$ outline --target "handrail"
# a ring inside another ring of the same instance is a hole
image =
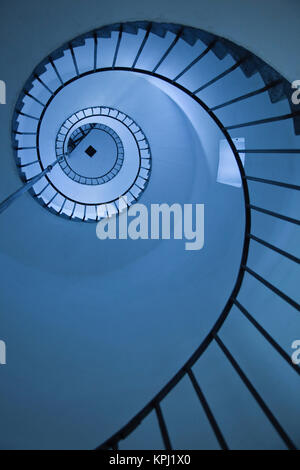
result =
[[[53,164],[48,165],[46,169],[45,169],[37,175],[32,178],[17,190],[0,203],[0,213],[4,212],[7,208],[23,194],[31,189],[42,177],[51,172],[51,171],[56,164],[60,161],[61,157],[57,159],[52,163]]]

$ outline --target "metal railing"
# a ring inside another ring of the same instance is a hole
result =
[[[51,98],[61,89],[73,81],[90,74],[105,72],[109,70],[130,72],[155,77],[168,83],[188,95],[204,109],[223,134],[233,153],[241,176],[244,199],[245,221],[243,247],[239,270],[234,287],[223,310],[209,333],[189,359],[157,394],[123,427],[96,448],[99,449],[118,449],[120,441],[130,435],[151,412],[155,413],[165,449],[173,449],[167,423],[162,413],[161,403],[184,377],[188,377],[217,440],[222,449],[229,449],[226,438],[209,403],[209,397],[205,396],[202,389],[193,372],[192,368],[205,354],[209,345],[215,343],[223,354],[225,360],[229,362],[244,385],[255,400],[268,421],[269,421],[288,449],[295,449],[296,445],[281,424],[240,365],[228,347],[221,339],[219,334],[233,306],[237,307],[241,315],[249,321],[259,333],[284,360],[286,365],[299,375],[300,367],[291,362],[291,358],[272,336],[251,314],[237,298],[246,273],[253,277],[273,293],[298,311],[300,311],[300,305],[293,299],[247,265],[250,242],[259,244],[267,250],[271,250],[297,264],[300,264],[300,258],[255,235],[251,228],[251,216],[253,211],[260,212],[265,217],[274,217],[296,225],[300,225],[300,220],[252,204],[249,194],[248,181],[270,186],[278,186],[299,192],[300,186],[279,181],[253,176],[246,174],[239,153],[244,153],[248,156],[264,154],[300,154],[300,149],[287,148],[255,149],[237,150],[229,132],[235,129],[294,119],[300,115],[300,111],[292,108],[290,113],[231,125],[224,125],[216,115],[215,111],[261,94],[270,93],[279,88],[286,89],[287,82],[273,70],[264,64],[252,54],[223,39],[204,32],[178,25],[162,25],[145,22],[138,22],[115,25],[97,30],[81,38],[90,37],[94,38],[94,55],[93,68],[80,75],[72,42],[65,46],[70,49],[74,64],[75,76],[64,84],[52,58],[48,58],[62,86],[53,92],[39,77],[39,73],[35,71],[34,76],[51,94]],[[215,106],[210,107],[197,95],[247,62],[253,69],[260,72],[266,85]],[[236,59],[235,63],[203,85],[192,91],[177,82],[180,78],[207,55],[215,50],[216,56],[225,55],[224,49]],[[181,38],[191,44],[200,38],[206,45],[204,51],[172,79],[158,73],[159,68]],[[164,31],[172,31],[175,35],[174,39],[152,70],[138,69],[137,64],[151,33],[163,35]],[[132,64],[127,67],[117,67],[117,60],[124,32],[135,34],[139,28],[145,29],[145,34]],[[117,43],[111,67],[100,67],[97,61],[97,52],[102,33],[107,35],[109,31],[118,31]],[[61,54],[64,48],[55,55]],[[28,118],[36,119],[33,115]]]
[[[194,94],[180,85],[172,83],[193,98],[206,111],[219,127],[230,146],[236,159],[242,179],[245,205],[245,237],[240,268],[234,288],[224,309],[213,328],[197,350],[179,371],[153,399],[124,427],[97,448],[99,449],[117,448],[119,442],[133,432],[145,417],[153,411],[157,414],[158,422],[165,448],[167,450],[172,448],[167,429],[167,425],[163,417],[160,405],[163,400],[185,376],[189,377],[221,448],[226,450],[228,446],[217,423],[217,419],[214,415],[192,371],[192,367],[200,360],[210,344],[214,342],[218,345],[260,407],[263,412],[289,449],[296,449],[295,445],[284,429],[239,365],[229,350],[222,341],[218,334],[230,312],[233,305],[237,306],[243,315],[254,325],[257,330],[284,359],[289,366],[300,376],[300,367],[292,363],[291,358],[275,340],[250,314],[240,303],[237,298],[244,277],[245,271],[262,283],[275,294],[300,312],[300,305],[268,281],[247,266],[247,262],[250,240],[254,240],[299,264],[300,259],[293,255],[284,251],[265,241],[260,239],[251,233],[251,214],[253,210],[299,225],[300,221],[287,216],[254,206],[250,202],[247,181],[253,180],[265,184],[279,185],[294,190],[299,190],[300,186],[269,180],[256,178],[246,175],[239,156],[244,150],[237,150],[228,131],[232,126],[225,127],[214,114],[212,110]],[[300,151],[292,149],[285,150],[273,149],[266,152],[300,153]],[[154,75],[153,72],[135,69],[136,72]],[[155,76],[170,83],[170,79],[156,74]],[[254,125],[266,122],[266,119],[252,124]],[[294,116],[290,113],[289,120]],[[252,151],[246,150],[248,154]],[[281,116],[275,119],[280,120]]]

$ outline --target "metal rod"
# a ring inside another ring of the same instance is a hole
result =
[[[69,215],[70,220],[72,218],[75,211],[76,205],[77,203],[74,202],[74,204],[70,217]]]
[[[36,146],[33,146],[29,147],[15,147],[15,150],[29,150],[36,149]]]
[[[215,40],[209,45],[208,45],[206,49],[196,58],[181,72],[171,81],[175,82],[183,75],[192,67],[204,57],[212,48],[215,44],[216,42]]]
[[[209,422],[220,445],[223,450],[228,450],[228,446],[212,412],[203,393],[195,376],[190,367],[187,372],[191,381],[195,391],[199,399]]]
[[[266,86],[252,92],[245,94],[216,106],[212,107],[211,110],[214,111],[222,108],[240,101],[244,100],[262,93],[279,84],[281,80],[277,80],[267,85]]]
[[[237,151],[240,153],[251,153],[255,154],[259,153],[278,154],[300,154],[300,149],[241,149]]]
[[[245,179],[252,181],[268,184],[282,187],[296,190],[300,190],[300,186],[292,184],[281,182],[273,180],[265,179],[266,178],[261,178],[245,175]]]
[[[160,407],[159,403],[155,403],[155,409],[159,425],[162,437],[164,444],[166,450],[172,450],[172,448],[169,436],[164,418]]]
[[[53,68],[62,86],[64,85],[63,81],[59,73],[55,64],[54,63],[53,59],[49,56],[49,61]]]
[[[75,70],[77,76],[79,76],[79,71],[77,62],[74,50],[72,43],[69,43],[69,47],[71,54]]]
[[[54,93],[45,83],[36,73],[34,76],[35,80],[36,78],[43,87],[44,85],[45,90],[46,88],[47,90],[52,96]]]
[[[245,127],[274,122],[277,121],[286,120],[294,117],[300,114],[300,110],[295,112],[291,113],[274,117],[257,120],[239,124],[228,126],[224,128],[228,130]]]
[[[251,323],[264,337],[274,348],[289,365],[290,366],[296,371],[299,376],[300,374],[300,367],[293,363],[289,354],[286,353],[283,349],[272,337],[254,318],[235,298],[234,303],[239,309],[243,314]]]
[[[55,193],[51,199],[46,203],[46,207],[48,207],[52,202],[58,194],[59,193]]]
[[[292,306],[297,310],[300,311],[300,305],[295,301],[281,291],[268,281],[248,267],[247,266],[243,266],[244,270],[250,274],[271,290],[280,297]]]
[[[66,203],[67,199],[65,198],[61,207],[58,213],[59,214],[61,214],[63,210]]]
[[[38,158],[37,160],[36,160],[32,162],[21,165],[17,165],[18,168],[22,168],[27,167],[39,162]]]
[[[36,196],[33,197],[39,197],[45,190],[50,184],[49,181],[40,192],[34,195]]]
[[[248,207],[259,212],[261,212],[272,216],[286,221],[292,223],[297,224],[295,225],[300,225],[300,220],[299,220],[286,216],[277,213],[266,209],[260,208],[260,207],[249,204],[249,206]]]
[[[152,72],[156,72],[156,71],[166,58],[177,43],[180,38],[180,37],[182,33],[182,28],[177,34],[170,46],[169,46],[167,50],[157,64],[153,69]]]
[[[143,50],[148,39],[149,35],[151,31],[152,25],[152,23],[149,23],[149,24],[146,31],[144,38],[136,56],[131,68],[135,68],[135,66]]]
[[[84,207],[84,212],[83,221],[87,220],[86,219],[86,204]]]
[[[243,382],[258,404],[277,432],[290,450],[297,450],[294,444],[280,424],[264,401],[250,381],[240,367],[237,362],[221,340],[218,335],[215,335],[215,340]]]
[[[119,31],[118,39],[114,56],[113,61],[112,68],[114,68],[116,63],[117,58],[120,45],[123,31],[123,27],[121,23]]]
[[[300,264],[300,259],[293,255],[263,240],[258,237],[257,237],[252,234],[248,234],[248,237],[253,240],[282,255],[298,264]]]
[[[33,119],[39,121],[40,118],[39,118],[35,116],[30,115],[19,110],[17,110],[17,113],[20,115]]]
[[[194,91],[193,93],[196,94],[200,92],[206,88],[210,86],[222,78],[236,69],[241,65],[241,63],[245,61],[245,58],[244,58],[238,61],[233,65],[229,68],[211,80]]]
[[[25,91],[24,90],[24,94],[32,99],[42,106],[44,109],[45,105],[44,103],[43,103],[31,94],[29,92]]]
[[[58,162],[59,161],[58,159],[50,165],[44,170],[40,173],[32,178],[21,187],[0,203],[0,213],[4,212],[11,204],[23,194],[29,190],[35,184],[45,175],[50,172],[53,168]]]
[[[96,71],[97,67],[97,56],[98,44],[98,40],[96,32],[95,31],[93,35],[94,39],[94,71]]]
[[[36,132],[27,132],[13,131],[13,134],[18,135],[36,135]]]

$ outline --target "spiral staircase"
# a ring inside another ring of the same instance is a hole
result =
[[[218,312],[207,333],[190,356],[182,358],[182,363],[171,377],[129,421],[99,443],[97,449],[158,448],[162,445],[165,449],[194,448],[282,448],[295,449],[300,446],[299,427],[295,416],[299,416],[299,366],[292,362],[290,344],[299,331],[299,291],[297,284],[299,273],[299,161],[300,109],[291,100],[291,84],[272,68],[250,52],[223,38],[195,28],[174,24],[139,21],[114,24],[92,31],[65,44],[45,58],[35,69],[25,85],[16,104],[12,128],[14,153],[21,178],[25,183],[38,176],[58,157],[64,158],[31,188],[31,196],[54,215],[79,222],[92,222],[121,211],[118,200],[126,194],[129,205],[146,200],[148,187],[155,178],[156,153],[148,129],[115,103],[110,104],[105,94],[97,96],[98,91],[122,82],[131,86],[132,77],[146,81],[177,101],[177,105],[187,114],[197,132],[197,109],[201,110],[221,138],[226,140],[233,154],[240,175],[241,187],[234,189],[242,199],[242,246],[237,252],[239,260],[225,304]],[[72,155],[78,145],[99,131],[108,131],[116,144],[118,155],[112,170],[108,167],[97,177],[81,174]],[[62,107],[62,97],[67,100],[76,95],[76,89],[91,90],[69,106]],[[246,149],[238,150],[234,141],[241,136],[245,138]],[[125,162],[128,154],[137,156],[134,168]],[[235,444],[242,429],[246,432],[241,444]],[[172,173],[172,160],[166,160],[166,172]],[[212,294],[218,297],[218,289],[211,283]],[[181,440],[184,433],[190,441]],[[245,164],[239,157],[245,154]],[[138,387],[139,377],[133,387]]]

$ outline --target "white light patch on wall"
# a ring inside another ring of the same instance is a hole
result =
[[[233,153],[226,139],[221,139],[219,146],[219,161],[217,178],[217,182],[237,187],[241,187],[242,182],[238,166]],[[245,150],[245,138],[243,137],[232,139],[234,144],[238,150]],[[245,153],[239,153],[240,159],[244,167]]]

